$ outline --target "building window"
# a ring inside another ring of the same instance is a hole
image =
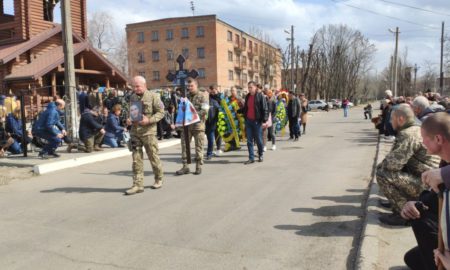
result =
[[[198,71],[198,77],[201,78],[205,78],[206,77],[205,73],[205,69],[203,68],[199,68]]]
[[[145,57],[144,52],[138,52],[138,63],[145,63]]]
[[[231,81],[235,80],[234,79],[234,72],[231,70],[229,70],[228,75],[228,79]]]
[[[173,60],[174,59],[174,55],[173,50],[167,50],[167,60]]]
[[[159,61],[160,57],[159,56],[159,51],[152,51],[152,60],[155,61]]]
[[[138,75],[143,77],[146,78],[146,74],[145,71],[140,71],[139,70]]]
[[[247,42],[246,38],[242,38],[242,47],[245,51],[246,48]]]
[[[159,39],[159,32],[157,31],[152,31],[152,41],[158,41]]]
[[[246,56],[242,56],[242,64],[245,65],[247,64],[247,57]]]
[[[259,77],[257,76],[255,76],[255,82],[258,83],[259,83]]]
[[[187,48],[183,48],[182,50],[182,54],[185,59],[187,59],[189,56],[189,49]]]
[[[256,59],[255,61],[255,69],[258,70],[259,68],[259,63]]]
[[[144,43],[145,39],[145,37],[144,32],[138,32],[138,43]]]
[[[153,80],[155,81],[159,81],[160,79],[160,72],[158,71],[153,71]]]
[[[253,50],[253,43],[250,39],[249,41],[249,51],[252,52]]]
[[[184,38],[189,38],[189,35],[188,28],[182,28],[181,33],[181,37]]]
[[[173,38],[173,30],[169,29],[170,30],[166,30],[166,40],[172,40]]]
[[[233,60],[233,52],[232,51],[228,51],[228,61],[232,62]]]
[[[204,27],[202,26],[198,26],[196,29],[196,36],[199,37],[204,37]]]
[[[256,43],[253,45],[255,46],[254,50],[257,55],[258,52],[258,44]]]
[[[233,39],[233,35],[231,31],[227,31],[227,41],[232,41]]]
[[[205,51],[204,47],[199,47],[201,48],[197,48],[197,54],[198,58],[205,58]]]
[[[247,74],[243,73],[242,77],[243,83],[247,83],[248,79]]]

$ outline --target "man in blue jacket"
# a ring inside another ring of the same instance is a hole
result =
[[[22,138],[24,137],[24,133],[22,128],[21,111],[19,107],[16,107],[13,112],[9,114],[6,118],[6,125],[5,129],[10,135],[14,142],[13,144],[9,146],[8,151],[9,151],[13,154],[18,154],[22,153]],[[27,135],[25,138],[26,144],[30,143],[31,142],[31,138]]]
[[[34,135],[40,138],[47,140],[48,144],[44,145],[42,151],[39,152],[39,157],[44,158],[48,158],[49,155],[56,157],[59,157],[60,155],[56,153],[56,150],[62,141],[62,140],[67,134],[64,126],[60,120],[60,115],[58,110],[63,110],[65,106],[65,101],[59,99],[54,102],[49,103],[46,110],[42,112],[35,124]]]

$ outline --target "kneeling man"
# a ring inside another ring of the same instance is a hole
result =
[[[438,167],[440,159],[439,157],[427,154],[427,149],[423,146],[420,127],[415,124],[415,115],[409,105],[402,104],[392,110],[391,121],[393,127],[397,132],[397,137],[391,150],[377,167],[376,175],[378,183],[382,192],[388,199],[393,211],[393,215],[384,215],[380,217],[380,221],[389,225],[406,225],[406,221],[400,216],[400,212],[406,202],[412,200],[417,200],[418,196],[424,189],[421,179],[421,174],[430,169]]]

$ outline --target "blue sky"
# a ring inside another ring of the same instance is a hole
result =
[[[417,63],[421,67],[425,67],[425,62],[431,63],[438,69],[440,48],[440,26],[442,21],[446,21],[446,31],[450,33],[450,0],[339,0],[234,0],[222,1],[212,0],[195,0],[195,15],[217,14],[219,18],[245,31],[256,26],[270,35],[283,48],[287,47],[286,35],[283,30],[289,28],[292,23],[295,27],[295,33],[296,45],[306,49],[310,39],[314,32],[322,26],[328,24],[346,24],[360,31],[376,45],[377,51],[374,61],[374,68],[380,72],[388,63],[394,47],[394,35],[388,32],[389,28],[399,27],[401,32],[399,46],[401,56],[408,49],[408,59],[411,64]],[[96,11],[104,11],[111,14],[117,27],[124,29],[126,24],[142,21],[178,16],[191,16],[190,0],[107,0],[87,0],[88,6],[88,15]],[[434,11],[436,13],[426,12],[393,4],[388,2],[393,2]],[[7,10],[8,4],[11,0],[6,0]]]

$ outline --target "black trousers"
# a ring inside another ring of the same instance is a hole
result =
[[[418,246],[415,247],[407,252],[404,257],[404,260],[407,266],[413,270],[432,270],[437,269],[434,260],[434,255],[433,250],[438,247],[438,215],[434,205],[429,208],[431,209],[421,213],[421,219],[413,220],[411,224]],[[437,196],[435,194],[433,199],[433,200],[437,200]],[[428,206],[426,202],[423,203]]]

